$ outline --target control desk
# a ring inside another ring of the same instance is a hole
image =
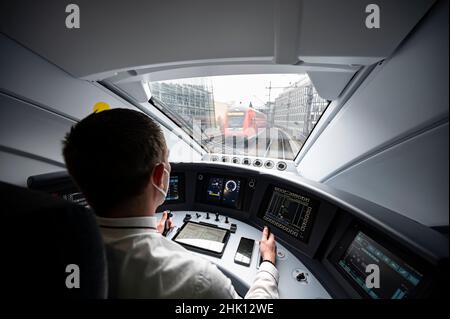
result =
[[[348,298],[395,299],[439,297],[448,292],[448,238],[434,230],[376,204],[324,185],[305,180],[299,176],[264,174],[258,171],[217,164],[179,163],[172,165],[168,192],[165,203],[158,208],[157,218],[161,218],[162,211],[170,209],[175,227],[166,237],[176,241],[196,254],[211,261],[231,279],[236,290],[241,296],[245,296],[257,273],[259,264],[259,243],[263,226],[268,225],[275,236],[278,253],[276,264],[279,274],[279,298]],[[84,206],[88,206],[83,196],[71,181],[66,172],[60,172],[29,177],[28,184],[30,188],[45,191]],[[367,265],[375,265],[381,272],[382,288],[370,288],[365,284],[368,274]]]
[[[184,224],[184,220],[188,220],[195,223],[205,223],[215,225],[229,230],[232,224],[236,225],[236,229],[235,233],[231,233],[227,244],[221,257],[217,257],[202,253],[193,251],[193,253],[209,260],[218,266],[219,269],[231,279],[236,290],[241,296],[245,296],[246,292],[250,287],[257,273],[259,264],[259,241],[262,235],[260,230],[241,221],[231,218],[213,213],[200,212],[196,211],[172,211],[175,228],[166,237],[172,239]],[[277,255],[276,266],[279,272],[279,292],[280,298],[299,298],[303,299],[328,298],[332,298],[320,283],[301,261],[292,254],[281,244],[277,242]],[[238,248],[241,237],[249,238],[255,240],[250,266],[245,266],[234,262],[235,254]],[[156,217],[161,218],[162,213],[158,213]]]

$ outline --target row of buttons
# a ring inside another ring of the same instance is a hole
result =
[[[252,165],[256,167],[262,167],[263,165],[263,161],[260,159],[256,159],[252,161],[250,158],[243,158],[241,163],[240,158],[236,157],[234,157],[230,160],[231,159],[227,156],[221,156],[221,161],[225,163],[230,161],[235,164],[243,163],[241,164],[248,165]],[[278,161],[276,167],[278,170],[282,171],[286,170],[287,166],[288,165],[284,162],[282,161]],[[273,161],[271,160],[264,161],[264,167],[268,169],[272,169],[275,165]],[[211,161],[216,162],[220,160],[219,156],[215,155],[210,156]]]
[[[269,218],[265,218],[267,221],[273,224],[279,228],[294,236],[298,236],[298,231],[292,229],[276,221]]]

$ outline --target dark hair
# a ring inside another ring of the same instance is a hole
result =
[[[119,204],[123,203],[142,193],[148,183],[155,164],[164,161],[166,146],[165,140],[161,129],[153,120],[143,113],[127,109],[114,109],[91,114],[72,127],[70,132],[66,135],[63,150],[63,154],[68,171],[91,205],[99,215],[103,215]]]

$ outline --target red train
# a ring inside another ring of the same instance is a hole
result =
[[[230,108],[226,114],[223,125],[224,129],[224,134],[226,138],[235,136],[238,137],[243,137],[247,139],[253,137],[258,133],[258,129],[262,128],[266,128],[267,124],[267,116],[263,113],[252,108],[240,106],[236,107]]]

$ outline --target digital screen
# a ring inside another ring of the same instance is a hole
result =
[[[169,187],[168,192],[166,197],[166,201],[175,201],[180,199],[179,188],[179,176],[177,175],[171,175],[169,179]]]
[[[233,179],[218,177],[211,177],[208,183],[206,193],[206,197],[209,202],[220,204],[227,206],[236,208],[238,206],[239,198],[240,193],[241,181],[237,179]]]
[[[403,299],[408,297],[414,289],[421,282],[423,275],[388,250],[383,247],[362,232],[359,231],[347,249],[345,253],[338,261],[338,265],[353,281],[358,286],[365,291],[368,296],[374,299]],[[366,278],[372,271],[365,272],[368,264],[374,264],[378,266],[379,270],[379,288],[368,288],[366,284]]]
[[[191,222],[187,222],[181,230],[174,239],[178,243],[210,251],[217,253],[221,253],[226,245],[226,240],[227,230],[225,229],[214,227],[209,226]]]
[[[298,194],[276,187],[275,187],[267,208],[262,218],[269,223],[274,225],[289,234],[303,241],[307,241],[310,233],[315,213],[318,205],[317,201],[305,196]]]
[[[237,204],[238,199],[240,191],[240,180],[225,179],[223,195],[223,202],[226,206],[230,206],[235,207]]]
[[[208,184],[207,193],[207,198],[212,201],[216,201],[219,202],[222,200],[223,190],[223,178],[213,177],[211,177]]]

